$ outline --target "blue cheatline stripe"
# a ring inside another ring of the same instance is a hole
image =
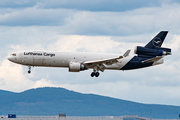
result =
[[[150,58],[143,58],[136,56],[134,56],[128,63],[123,66],[120,70],[129,70],[141,68],[152,66],[153,62],[147,63],[142,63],[143,60],[146,60]]]

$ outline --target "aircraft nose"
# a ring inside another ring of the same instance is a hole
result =
[[[16,58],[12,57],[14,56],[9,56],[7,59],[12,62],[15,62]]]
[[[16,64],[17,60],[17,56],[16,55],[18,54],[14,53],[13,54],[9,54],[11,55],[7,57],[8,60],[12,62],[15,62]]]
[[[10,61],[13,61],[13,57],[11,56],[10,56],[6,58]]]

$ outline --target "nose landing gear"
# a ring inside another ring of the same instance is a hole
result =
[[[31,66],[28,66],[29,70],[28,71],[29,75],[31,72]]]

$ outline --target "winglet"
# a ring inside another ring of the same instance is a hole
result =
[[[123,56],[125,57],[129,56],[129,54],[131,50],[127,50],[124,54]]]

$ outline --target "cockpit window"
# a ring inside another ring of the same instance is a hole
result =
[[[11,54],[11,56],[16,56],[16,53],[12,53],[14,54]]]

